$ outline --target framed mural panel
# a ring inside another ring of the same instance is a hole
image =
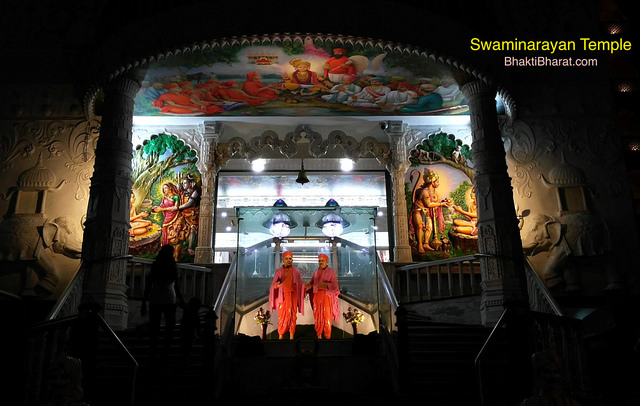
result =
[[[420,144],[410,151],[411,166],[405,177],[405,188],[409,227],[409,240],[414,261],[428,261],[472,254],[477,252],[477,209],[475,191],[473,185],[474,172],[470,148],[452,134],[438,133],[425,138]]]
[[[136,147],[134,152],[132,178],[133,183],[130,207],[130,230],[129,253],[137,257],[154,258],[162,245],[171,245],[174,250],[174,258],[179,262],[193,262],[197,243],[201,189],[201,175],[195,165],[197,160],[196,153],[175,136],[166,134],[158,134]]]
[[[273,43],[213,44],[198,52],[177,54],[150,63],[143,85],[136,97],[134,114],[140,116],[253,116],[348,115],[447,115],[468,114],[467,102],[448,68],[414,52],[376,45],[354,42],[349,44],[299,37]]]

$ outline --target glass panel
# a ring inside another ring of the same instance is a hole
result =
[[[304,282],[310,280],[318,265],[317,259],[319,254],[326,254],[329,258],[329,265],[336,273],[340,287],[340,312],[346,313],[349,307],[365,313],[365,319],[358,327],[358,333],[366,334],[377,330],[378,292],[375,237],[374,230],[377,208],[369,207],[338,207],[241,207],[236,209],[238,220],[238,256],[236,297],[236,334],[261,335],[263,329],[253,320],[259,309],[269,310],[268,296],[271,283],[276,270],[281,266],[281,254],[287,250],[293,253],[294,266],[299,270]],[[307,297],[305,301],[305,315],[298,314],[298,325],[314,325],[313,314]],[[354,331],[342,316],[339,321],[333,323],[334,328],[341,329],[350,335]],[[274,314],[267,328],[267,335],[277,328],[277,314]]]

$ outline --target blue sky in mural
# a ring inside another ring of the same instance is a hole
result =
[[[468,114],[467,102],[447,68],[428,60],[422,55],[377,47],[340,47],[300,40],[285,42],[278,46],[215,46],[203,51],[172,56],[150,64],[143,86],[136,97],[135,115],[152,116],[266,116],[331,115],[443,115]]]

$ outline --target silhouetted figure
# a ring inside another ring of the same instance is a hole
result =
[[[181,335],[181,351],[184,363],[188,363],[194,340],[201,335],[200,322],[200,311],[202,304],[200,299],[196,297],[192,297],[188,302],[183,311],[183,315],[180,323]]]
[[[150,274],[145,289],[141,309],[141,313],[144,317],[147,312],[147,302],[149,302],[149,328],[151,352],[152,357],[156,360],[161,322],[163,315],[165,324],[164,339],[164,357],[168,356],[168,351],[170,346],[176,323],[176,311],[178,305],[183,306],[184,301],[178,285],[178,275],[177,266],[173,256],[173,248],[170,244],[162,246],[156,259],[152,265]]]

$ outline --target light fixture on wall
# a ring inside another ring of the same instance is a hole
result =
[[[354,161],[348,158],[342,158],[341,157],[340,162],[341,171],[345,172],[349,172],[352,170],[353,170],[354,165]]]
[[[251,162],[253,172],[259,172],[257,173],[264,171],[264,170],[266,166],[266,161],[267,160],[259,158],[261,159],[256,159]]]
[[[300,184],[303,185],[306,183],[310,182],[306,174],[306,172],[304,168],[304,163],[302,159],[301,161],[301,168],[298,174],[298,176],[295,182]]]

